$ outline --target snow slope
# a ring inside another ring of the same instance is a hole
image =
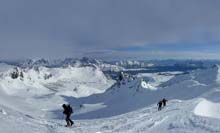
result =
[[[152,104],[156,104],[159,100],[163,98],[172,99],[189,100],[193,98],[201,97],[203,95],[207,94],[213,90],[212,88],[218,87],[216,80],[218,72],[218,68],[208,68],[210,69],[198,70],[194,71],[188,74],[184,74],[176,76],[165,82],[160,82],[162,84],[157,86],[151,86],[155,83],[152,81],[148,82],[148,83],[141,78],[137,78],[133,80],[124,81],[120,86],[116,85],[112,87],[105,92],[104,93],[96,94],[86,97],[82,98],[78,98],[64,97],[66,101],[77,107],[83,104],[85,104],[85,108],[81,108],[82,112],[75,114],[75,118],[80,119],[87,119],[104,118],[122,114],[139,109],[139,108],[143,108]],[[98,103],[104,106],[98,108],[98,109],[90,111],[86,106],[87,105],[94,105]],[[159,83],[156,79],[155,82]],[[161,78],[165,81],[165,78]],[[205,76],[209,74],[209,76]]]
[[[32,68],[28,69],[17,68],[18,72],[23,72],[24,75],[12,80],[11,73],[16,70],[11,66],[1,66],[5,69],[1,69],[0,88],[0,127],[3,132],[10,133],[15,132],[14,129],[19,133],[27,132],[34,133],[40,132],[41,133],[89,133],[94,132],[135,133],[137,132],[146,133],[150,132],[155,133],[176,133],[183,132],[192,133],[197,132],[202,133],[211,132],[220,132],[219,106],[220,100],[219,95],[220,93],[219,70],[218,66],[211,68],[192,71],[187,74],[181,74],[177,76],[171,76],[152,74],[153,80],[148,80],[142,77],[124,79],[120,84],[112,80],[107,78],[99,68],[89,66],[81,67],[52,68],[40,67],[37,69]],[[64,103],[70,103],[74,109],[74,113],[73,118],[76,124],[71,128],[64,127],[65,122],[62,113],[61,105]],[[168,105],[160,111],[157,111],[156,103],[163,98],[169,99]]]
[[[0,86],[9,94],[21,95],[26,94],[29,96],[32,95],[44,95],[52,93],[62,94],[69,95],[76,97],[81,97],[86,96],[97,93],[101,93],[114,84],[114,81],[110,79],[107,79],[100,69],[93,67],[70,67],[64,68],[49,68],[43,67],[27,69],[23,69],[18,67],[16,69],[12,68],[6,71],[1,73],[0,80]],[[24,73],[16,79],[11,79],[11,75],[14,71],[18,71],[18,73]]]
[[[145,133],[149,132],[156,133],[160,132],[165,133],[179,133],[183,132],[192,133],[197,132],[202,133],[206,133],[208,132],[213,133],[220,132],[220,125],[218,119],[208,118],[198,116],[193,113],[193,109],[199,101],[198,99],[192,99],[194,100],[184,101],[174,100],[170,101],[168,106],[163,109],[162,111],[158,112],[156,106],[154,105],[128,113],[108,118],[88,120],[75,120],[75,125],[71,128],[67,128],[63,126],[64,120],[48,119],[44,119],[34,118],[16,112],[10,111],[6,108],[7,114],[0,114],[0,117],[3,121],[0,122],[2,129],[6,132],[14,132],[13,128],[16,128],[16,132],[29,132],[62,133],[98,133],[96,132],[105,133]],[[9,127],[8,128],[8,124],[14,125]]]
[[[216,118],[220,118],[220,103],[216,103],[209,101],[205,99],[201,101],[196,107],[194,111],[195,114],[198,115],[208,117]]]

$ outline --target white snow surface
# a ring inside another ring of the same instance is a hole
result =
[[[16,71],[13,69],[9,69],[5,72],[1,73],[0,82],[0,86],[9,94],[15,94],[22,93],[19,95],[27,94],[28,96],[31,95],[42,95],[49,94],[53,92],[55,92],[61,94],[68,95],[76,97],[81,97],[86,96],[97,93],[101,93],[103,92],[114,84],[114,81],[110,79],[107,79],[100,69],[92,67],[78,67],[56,68],[52,68],[40,67],[36,69],[24,69],[18,68],[19,73],[22,72],[24,77],[20,77],[16,79],[12,79],[10,75],[13,71]]]
[[[157,90],[157,88],[151,85],[149,85],[151,84],[144,81],[142,81],[141,84],[142,87],[146,89],[153,90]]]
[[[209,101],[205,99],[201,101],[196,107],[194,111],[195,114],[201,116],[216,118],[220,118],[220,103],[216,103]]]
[[[0,68],[0,126],[1,132],[8,133],[76,133],[168,133],[215,133],[220,132],[220,100],[219,96],[220,92],[219,75],[219,67],[197,70],[185,74],[181,74],[177,76],[173,75],[163,75],[156,73],[138,77],[135,79],[125,79],[120,85],[116,84],[113,80],[106,77],[99,68],[91,67],[77,67],[53,68],[39,67],[39,69],[24,69],[18,68],[18,72],[23,72],[23,76],[16,79],[12,79],[10,74],[14,71],[14,66],[9,66],[1,63]],[[72,117],[75,123],[73,127],[69,128],[64,127],[65,123],[61,106],[64,102],[72,105],[75,113]],[[158,112],[156,103],[163,98],[168,98],[168,105]]]

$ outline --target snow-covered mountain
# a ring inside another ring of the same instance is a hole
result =
[[[39,59],[30,59],[26,60],[16,63],[16,66],[24,68],[30,68],[45,67],[53,68],[60,67],[70,67],[68,66],[77,67],[89,66],[98,67],[103,71],[109,71],[118,72],[123,70],[125,69],[121,66],[117,66],[119,65],[109,63],[101,60],[95,59],[90,59],[85,57],[81,59],[70,58],[66,58],[62,60],[61,59],[57,60],[53,60]]]
[[[87,67],[71,67],[71,66],[63,68],[49,68],[45,67],[25,68],[8,66],[7,71],[2,72],[0,75],[0,85],[8,94],[20,93],[19,95],[25,94],[30,95],[44,95],[52,93],[52,92],[57,93],[62,93],[76,97],[87,96],[96,93],[100,93],[104,92],[107,88],[111,87],[114,82],[113,80],[107,78],[99,68],[86,66]],[[6,66],[1,66],[4,67]]]
[[[161,60],[163,61],[157,60],[151,60],[147,61],[143,60],[144,61],[136,60],[131,60],[111,61],[106,61],[98,59],[93,59],[85,57],[84,57],[80,59],[75,58],[55,59],[56,60],[40,59],[29,59],[22,61],[17,61],[12,62],[4,61],[0,61],[2,63],[19,66],[20,67],[25,68],[29,67],[30,68],[43,66],[46,67],[58,67],[77,66],[97,66],[104,71],[116,71],[116,72],[125,70],[126,69],[133,69],[148,68],[152,68],[160,66],[170,66],[186,68],[195,68],[193,69],[199,68],[203,68],[212,66],[215,64],[219,64],[219,61],[214,61],[198,60]]]
[[[130,60],[125,60],[121,61],[116,61],[115,64],[121,66],[125,67],[126,68],[138,68],[151,67],[155,65],[153,63],[149,63],[144,61]]]
[[[140,78],[132,79],[134,80],[127,79],[120,84],[121,85],[116,85],[107,90],[105,93],[97,94],[84,98],[78,98],[72,101],[72,105],[83,104],[87,104],[102,103],[107,106],[102,109],[95,111],[89,112],[85,114],[81,114],[74,116],[77,118],[97,118],[97,113],[99,117],[107,117],[121,114],[141,108],[156,103],[159,99],[163,98],[174,99],[186,100],[198,97],[210,91],[213,87],[218,85],[218,80],[219,71],[218,73],[219,67],[214,67],[216,68],[211,68],[203,70],[196,70],[188,74],[182,74],[177,76],[162,76],[167,77],[159,79],[155,78],[161,76],[160,74],[154,75],[147,75],[148,77]],[[149,80],[150,76],[153,76],[154,78]]]
[[[160,132],[164,133],[173,132],[220,132],[220,128],[219,120],[220,112],[218,109],[220,100],[219,96],[220,88],[220,70],[219,66],[210,67],[186,72],[168,72],[140,73],[136,75],[124,74],[121,81],[116,81],[112,79],[104,73],[100,66],[104,64],[99,61],[91,62],[85,59],[85,64],[80,63],[83,61],[73,62],[69,60],[66,66],[61,66],[51,67],[51,61],[40,61],[26,65],[16,66],[5,64],[0,64],[0,119],[1,117],[0,127],[3,132],[14,132],[15,128],[17,133],[26,132],[52,132],[50,133],[59,132],[65,133],[72,132],[114,132],[118,133],[129,132],[151,132],[156,133]],[[75,126],[72,128],[64,128],[65,122],[63,118],[61,104],[68,103],[72,105],[74,109],[73,119],[75,120]],[[163,98],[169,99],[168,105],[158,113],[156,103]]]

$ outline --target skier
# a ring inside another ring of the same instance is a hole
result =
[[[162,108],[163,101],[159,101],[157,105],[158,105],[158,110],[159,112]]]
[[[168,100],[167,100],[164,98],[162,99],[163,107],[165,107]]]
[[[64,110],[63,113],[65,116],[66,114],[66,119],[65,119],[67,123],[66,127],[71,126],[75,123],[70,119],[70,117],[73,112],[72,107],[69,105],[63,104],[62,106]]]
[[[121,87],[121,83],[123,79],[123,72],[120,72],[118,75],[117,86],[120,88]]]
[[[124,76],[123,77],[123,72],[121,72],[120,71],[119,76],[118,78],[120,82],[123,80]]]

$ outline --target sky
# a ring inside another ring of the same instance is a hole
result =
[[[44,58],[53,59],[69,57],[79,58],[83,56],[104,59],[195,59],[220,59],[220,0],[0,0],[0,59],[15,59],[38,58]]]

